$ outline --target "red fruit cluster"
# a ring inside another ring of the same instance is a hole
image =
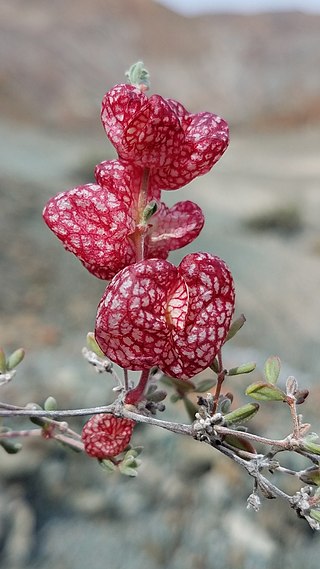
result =
[[[207,173],[219,159],[225,151],[229,142],[229,132],[227,123],[221,118],[216,115],[207,112],[192,114],[187,111],[180,102],[170,99],[166,99],[158,95],[154,95],[149,98],[139,89],[132,85],[123,84],[117,85],[106,94],[102,102],[101,119],[107,135],[116,149],[120,158],[150,169],[150,174],[153,186],[165,190],[180,188],[198,176]]]
[[[118,153],[118,159],[103,162],[95,168],[95,183],[84,185],[58,195],[48,202],[43,213],[46,222],[68,250],[75,254],[87,269],[97,277],[111,281],[98,307],[95,332],[97,341],[106,356],[125,368],[144,371],[155,365],[171,376],[183,379],[189,378],[209,365],[223,344],[229,329],[234,307],[234,288],[231,273],[222,260],[208,253],[188,254],[177,268],[166,260],[169,252],[191,243],[198,235],[203,227],[204,219],[201,209],[191,201],[180,202],[169,208],[161,200],[161,191],[178,189],[198,176],[208,172],[226,150],[229,141],[228,124],[221,118],[209,112],[190,114],[179,102],[156,95],[147,96],[144,89],[128,84],[115,85],[105,96],[102,103],[101,118],[106,133]],[[99,429],[104,419],[100,416],[88,423],[93,427]],[[114,424],[110,416],[107,420],[108,427]],[[88,426],[83,432],[91,432]]]
[[[226,338],[233,314],[235,296],[232,276],[226,264],[220,259],[207,253],[194,253],[186,256],[177,268],[167,261],[153,259],[136,263],[120,271],[107,288],[98,308],[95,337],[102,350],[111,359],[122,367],[137,370],[149,369],[156,364],[169,376],[184,379],[190,378],[210,365]]]
[[[87,454],[95,458],[102,459],[108,458],[116,456],[125,450],[129,443],[131,438],[135,422],[125,418],[118,418],[110,414],[101,414],[92,416],[84,426],[82,432],[82,440]]]

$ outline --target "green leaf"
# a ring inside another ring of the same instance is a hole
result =
[[[261,382],[257,382],[250,385],[246,390],[245,394],[257,400],[264,401],[280,401],[284,402],[286,399],[286,394],[282,390],[270,383]]]
[[[225,343],[234,337],[237,333],[243,326],[246,321],[246,319],[244,315],[242,314],[232,323],[226,338]]]
[[[305,438],[304,436],[304,441],[309,442],[313,442],[318,440],[319,438],[318,434],[314,432],[310,432]]]
[[[131,66],[128,71],[126,71],[125,75],[129,82],[130,83],[138,87],[142,84],[146,86],[146,89],[149,89],[150,85],[150,75],[148,71],[144,66],[144,64],[142,61],[138,61]]]
[[[243,364],[234,368],[231,368],[228,372],[228,376],[232,376],[237,375],[251,373],[256,367],[256,363],[254,362],[250,362]]]
[[[255,454],[256,454],[256,450],[250,442],[240,435],[227,435],[224,439],[225,442],[238,449]]]
[[[274,386],[277,382],[280,374],[281,366],[281,361],[279,357],[277,356],[271,356],[265,361],[264,372],[265,378],[267,382],[273,384]]]
[[[315,466],[308,469],[301,473],[300,477],[299,475],[300,480],[307,484],[311,484],[313,485],[320,486],[320,468]]]
[[[310,512],[310,516],[315,520],[318,522],[320,522],[320,510],[311,509]]]
[[[126,465],[122,463],[119,465],[119,470],[121,473],[121,474],[132,477],[136,477],[138,474],[137,470]]]
[[[21,449],[22,448],[22,444],[8,439],[2,439],[1,441],[0,439],[0,444],[8,454],[14,454],[18,453]]]
[[[157,403],[163,401],[167,396],[167,392],[163,390],[157,389],[150,393],[148,391],[147,396],[148,401],[153,401],[151,402]]]
[[[255,403],[249,403],[225,415],[224,416],[224,420],[227,422],[228,426],[235,424],[242,423],[251,419],[258,412],[259,408],[259,404]]]
[[[230,398],[227,396],[222,396],[219,402],[219,410],[222,414],[227,415],[225,414],[229,413],[232,402]]]
[[[314,454],[320,455],[320,445],[305,439],[304,438],[303,444],[303,448],[309,452],[313,453]]]
[[[2,374],[6,372],[7,370],[6,358],[4,350],[1,347],[0,349],[0,373]]]
[[[50,396],[45,400],[44,405],[44,410],[49,411],[53,411],[57,410],[57,402],[55,398],[51,396]]]
[[[87,335],[86,339],[87,341],[87,346],[89,350],[95,353],[98,357],[105,358],[105,356],[101,349],[100,348],[96,340],[93,332],[89,332]]]
[[[145,222],[145,223],[156,213],[158,209],[158,205],[156,201],[154,200],[152,200],[152,201],[148,203],[143,212],[142,217],[143,222]]]
[[[103,469],[109,472],[113,472],[117,470],[117,467],[111,460],[107,459],[101,459],[103,460],[99,460],[99,463]]]
[[[137,466],[137,462],[135,457],[131,455],[127,456],[127,453],[125,457],[121,463],[127,466],[135,467]]]
[[[211,390],[216,384],[216,379],[214,378],[210,378],[212,379],[206,379],[202,380],[196,385],[195,390],[196,392],[201,393],[207,392]]]
[[[25,350],[21,348],[20,348],[16,350],[9,356],[6,367],[7,367],[8,372],[14,369],[21,363],[24,358],[25,354]]]
[[[135,458],[141,454],[143,450],[143,446],[135,446],[137,447],[133,447],[128,450],[125,455],[125,459],[128,456],[132,456]]]

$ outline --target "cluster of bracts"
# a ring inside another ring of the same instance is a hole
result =
[[[95,170],[95,183],[86,184],[57,195],[46,204],[43,215],[46,223],[61,241],[66,249],[74,254],[93,275],[109,282],[98,307],[95,328],[95,338],[105,356],[126,370],[140,370],[144,376],[155,366],[172,378],[187,380],[211,365],[224,342],[230,327],[235,300],[233,279],[227,265],[218,257],[206,252],[191,253],[185,256],[178,267],[166,260],[170,251],[184,247],[198,236],[204,224],[204,217],[200,207],[191,201],[182,201],[169,208],[161,200],[164,191],[177,190],[198,176],[207,173],[223,154],[229,143],[228,125],[222,118],[208,112],[191,114],[179,102],[156,95],[147,96],[145,83],[116,85],[103,97],[101,117],[106,134],[118,153],[118,158],[98,164]],[[82,437],[87,454],[101,459],[115,456],[124,450],[129,443],[134,423],[130,420],[105,414],[93,416],[84,426]],[[143,395],[138,388],[127,393],[127,401],[135,405]]]

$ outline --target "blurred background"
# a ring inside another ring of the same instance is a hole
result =
[[[284,373],[294,373],[304,387],[311,387],[312,397],[306,404],[306,419],[313,418],[315,430],[319,429],[320,247],[320,7],[318,1],[230,1],[144,0],[9,0],[0,6],[0,166],[0,344],[9,351],[23,345],[28,354],[14,383],[2,389],[1,399],[23,405],[32,400],[41,403],[49,394],[56,396],[61,407],[96,405],[111,397],[107,379],[94,374],[80,357],[87,331],[93,329],[96,307],[106,284],[93,278],[44,225],[41,214],[45,202],[56,193],[93,180],[94,164],[116,156],[101,127],[99,116],[102,97],[114,84],[124,82],[124,73],[132,63],[141,58],[151,73],[151,91],[179,100],[192,112],[207,110],[223,116],[230,123],[231,141],[227,153],[208,175],[197,180],[184,189],[166,194],[168,204],[188,198],[197,202],[206,214],[206,226],[197,241],[171,258],[177,262],[189,251],[207,250],[223,257],[232,269],[237,289],[237,312],[246,314],[247,324],[226,352],[226,364],[234,365],[255,359],[261,371],[266,356],[277,353],[284,362]],[[145,446],[140,476],[135,481],[108,476],[92,461],[49,444],[26,442],[22,452],[13,457],[0,453],[0,559],[5,569],[36,568],[86,569],[89,563],[98,569],[110,566],[114,569],[207,569],[300,568],[302,563],[309,569],[317,568],[320,552],[319,539],[282,504],[265,504],[258,515],[244,509],[251,486],[244,474],[208,449],[182,438],[139,427],[134,442]],[[276,426],[277,410],[271,405],[256,425],[257,430],[276,429],[279,436],[288,432],[289,425],[285,413]],[[171,416],[186,420],[181,408],[168,409]],[[251,381],[243,378],[240,388]]]

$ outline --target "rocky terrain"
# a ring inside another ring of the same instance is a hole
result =
[[[23,0],[13,0],[0,7],[0,104],[3,112],[0,124],[0,342],[9,350],[21,345],[27,347],[27,358],[13,384],[1,390],[3,400],[24,404],[32,399],[41,402],[49,394],[56,396],[61,406],[95,405],[106,399],[105,381],[88,369],[79,354],[86,334],[93,326],[96,307],[105,285],[91,277],[76,259],[65,251],[41,220],[41,210],[52,194],[91,180],[94,163],[115,155],[106,140],[99,122],[99,102],[105,90],[123,79],[123,72],[135,60],[142,57],[152,73],[152,90],[179,99],[192,110],[207,109],[221,114],[231,122],[231,147],[210,174],[197,180],[181,191],[167,193],[168,203],[191,198],[204,208],[207,221],[201,237],[187,250],[207,249],[223,257],[233,269],[237,290],[237,313],[244,312],[248,322],[226,354],[228,364],[256,359],[261,370],[265,356],[276,352],[284,360],[287,372],[293,372],[314,395],[308,407],[319,432],[319,392],[320,176],[320,16],[289,14],[250,16],[212,16],[188,20],[146,0],[77,0],[73,2],[29,0],[27,11]],[[109,477],[92,461],[43,442],[28,444],[16,457],[0,454],[0,561],[6,569],[93,567],[168,569],[211,569],[214,558],[216,569],[277,569],[281,567],[317,569],[320,551],[317,538],[281,504],[266,504],[260,514],[247,513],[244,505],[251,486],[244,474],[203,446],[142,427],[135,435],[135,443],[145,445],[141,475],[136,481]],[[258,428],[267,428],[270,419],[267,412]],[[287,424],[281,414],[280,426]],[[181,259],[182,251],[172,258]]]
[[[152,87],[154,91],[181,100],[193,110],[200,108],[211,110],[226,116],[231,123],[246,128],[257,125],[270,126],[303,124],[320,120],[319,88],[320,46],[319,30],[320,15],[298,13],[282,13],[251,15],[210,15],[194,18],[187,18],[169,11],[164,7],[149,0],[76,0],[67,3],[62,0],[29,0],[27,11],[24,0],[13,0],[1,4],[0,13],[0,46],[2,57],[0,84],[1,103],[5,113],[20,120],[30,120],[60,128],[85,127],[88,132],[96,122],[96,110],[107,87],[123,80],[123,73],[134,60],[143,59],[152,73]]]

